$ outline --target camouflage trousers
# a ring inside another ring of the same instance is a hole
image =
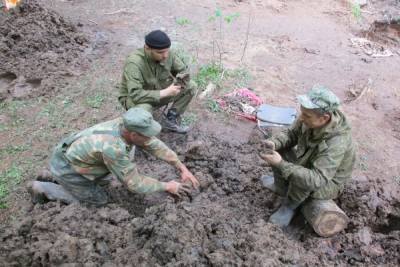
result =
[[[97,205],[97,206],[106,204],[108,200],[107,194],[102,187],[110,182],[106,178],[93,181],[90,180],[76,172],[66,158],[64,153],[72,141],[65,138],[54,150],[50,162],[50,170],[56,180],[67,192],[80,201],[85,203]]]
[[[304,202],[309,197],[317,199],[325,199],[325,200],[337,198],[343,191],[344,187],[344,184],[337,184],[331,179],[326,186],[320,188],[316,191],[312,191],[299,185],[296,181],[289,176],[287,180],[284,179],[280,170],[274,167],[272,169],[274,176],[274,182],[276,187],[278,191],[285,195],[291,200],[298,203]],[[293,149],[283,149],[278,151],[284,160],[289,162],[296,163],[297,158]]]
[[[168,97],[161,99],[159,103],[155,104],[149,103],[138,103],[140,104],[134,103],[130,98],[126,99],[126,104],[125,108],[128,109],[134,107],[140,107],[152,113],[154,110],[172,103],[171,108],[175,108],[178,114],[183,114],[187,108],[192,99],[195,95],[197,90],[194,84],[190,83],[187,87],[183,89],[178,95]]]

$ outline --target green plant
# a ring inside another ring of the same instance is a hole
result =
[[[210,82],[212,82],[217,85],[220,83],[223,78],[222,74],[224,70],[223,71],[223,67],[218,64],[212,63],[205,65],[200,68],[197,74],[194,78],[194,80],[200,88],[204,89],[208,84]]]
[[[97,95],[92,95],[87,97],[86,100],[86,102],[90,107],[95,108],[100,108],[103,103],[105,99],[105,96],[101,94],[95,94]]]
[[[175,20],[178,25],[182,26],[188,24],[192,23],[191,22],[190,20],[184,17],[178,17],[180,18],[176,18],[176,20]]]
[[[222,111],[217,101],[213,99],[208,99],[207,102],[207,106],[211,111],[215,113],[220,112]]]
[[[52,102],[50,102],[46,104],[39,114],[41,116],[46,116],[48,117],[53,115],[56,111],[56,105]]]
[[[228,24],[232,23],[235,20],[239,17],[240,17],[240,13],[236,12],[237,13],[230,14],[225,16],[224,19]]]
[[[368,160],[367,156],[363,155],[361,156],[360,156],[359,160],[359,164],[358,164],[360,169],[363,171],[367,171],[368,169],[368,165],[367,160]]]
[[[197,115],[194,113],[184,113],[186,114],[182,117],[182,121],[181,122],[183,126],[189,126],[193,124],[197,119]]]
[[[220,40],[216,40],[217,38],[214,38],[213,43],[213,55],[215,58],[215,48],[217,48],[219,57],[218,58],[220,66],[222,67],[222,55],[224,52],[224,43],[223,39],[224,33],[223,35],[224,29],[223,25],[225,21],[228,24],[230,24],[237,19],[240,15],[240,13],[236,13],[238,12],[232,14],[224,15],[222,10],[221,8],[217,8],[214,13],[214,15],[209,17],[208,21],[218,21],[219,26],[218,27],[218,33],[219,37],[218,38]]]
[[[9,193],[9,189],[11,185],[15,185],[19,184],[22,180],[22,172],[20,168],[14,165],[6,171],[1,174],[0,179],[0,208],[6,208],[7,206],[5,199],[8,195]]]
[[[251,74],[250,73],[247,69],[243,68],[239,68],[227,71],[226,76],[226,77],[233,81],[234,84],[236,88],[248,87],[252,78]]]
[[[351,6],[351,11],[353,15],[356,19],[360,19],[361,17],[361,6],[357,3],[352,3]]]
[[[14,155],[19,154],[19,153],[27,150],[28,148],[27,146],[23,144],[24,145],[18,145],[8,144],[4,150],[3,148],[0,152],[0,157],[2,157],[6,155]]]

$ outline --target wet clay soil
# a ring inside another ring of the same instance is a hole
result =
[[[262,187],[257,178],[269,171],[258,156],[261,134],[255,129],[249,140],[233,137],[228,141],[202,131],[200,127],[193,130],[187,137],[165,134],[160,137],[165,140],[172,140],[169,145],[179,151],[180,156],[201,182],[201,188],[182,200],[176,200],[163,193],[144,196],[130,193],[118,183],[108,187],[111,203],[101,208],[55,203],[34,206],[18,224],[0,228],[1,247],[0,262],[9,266],[51,266],[68,263],[92,266],[116,264],[142,266],[267,266],[292,265],[325,266],[353,264],[398,264],[400,234],[399,223],[399,207],[385,199],[376,185],[352,182],[338,202],[353,221],[346,231],[332,238],[320,238],[315,235],[300,214],[296,219],[294,225],[284,231],[267,222],[268,217],[279,204],[280,199]],[[167,179],[175,178],[176,174],[172,168],[139,150],[136,159],[141,172]],[[215,127],[232,127],[217,123]]]
[[[87,62],[82,56],[84,51],[88,46],[88,37],[79,30],[77,26],[65,19],[55,12],[44,8],[35,1],[26,0],[20,6],[7,12],[0,9],[0,100],[8,98],[23,98],[51,94],[64,85],[63,78],[73,76],[75,71],[80,67],[83,67]]]
[[[221,122],[215,122],[199,113],[198,123],[188,136],[163,133],[160,138],[176,151],[188,167],[200,179],[201,187],[179,201],[163,193],[153,194],[145,196],[128,192],[122,185],[115,181],[107,187],[111,203],[100,208],[52,203],[27,207],[23,214],[11,223],[0,224],[0,266],[241,266],[345,266],[349,265],[366,266],[398,266],[400,262],[400,205],[385,179],[356,179],[349,182],[344,193],[337,202],[350,218],[350,224],[345,231],[331,238],[319,238],[299,214],[288,229],[282,230],[267,222],[270,215],[280,204],[281,199],[262,187],[257,178],[270,172],[258,155],[262,136],[251,124],[230,120],[231,125]],[[84,50],[90,45],[87,37],[74,25],[56,13],[38,5],[36,1],[26,0],[21,7],[9,13],[0,13],[0,101],[4,99],[29,97],[56,92],[64,79],[85,64]],[[135,157],[140,172],[163,180],[178,179],[177,173],[168,165],[138,150]],[[398,110],[390,116],[393,131],[398,138]],[[388,32],[393,33],[397,28],[391,26]]]

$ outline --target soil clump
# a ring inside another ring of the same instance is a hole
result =
[[[121,184],[108,187],[111,203],[101,208],[72,205],[67,206],[57,203],[38,205],[27,211],[24,220],[17,224],[0,227],[0,261],[11,266],[29,265],[33,266],[69,264],[104,265],[114,264],[144,266],[224,266],[228,265],[249,266],[267,266],[294,265],[325,266],[351,264],[398,264],[400,234],[398,222],[400,217],[399,205],[389,196],[385,196],[378,185],[374,186],[369,183],[351,182],[338,202],[352,222],[345,232],[331,238],[321,238],[315,235],[300,214],[290,228],[284,231],[266,221],[279,204],[279,198],[261,186],[258,178],[269,171],[257,154],[262,149],[261,136],[256,130],[248,141],[233,137],[228,141],[204,131],[197,126],[187,137],[165,134],[161,136],[180,156],[201,182],[201,188],[182,200],[176,200],[162,193],[144,196],[128,192]],[[141,172],[166,180],[178,177],[172,167],[139,150],[135,157]],[[214,127],[229,127],[221,124]]]
[[[88,46],[88,37],[75,25],[55,12],[43,7],[35,0],[21,1],[20,6],[7,12],[0,10],[0,101],[9,98],[18,99],[49,94],[66,83],[65,77],[74,76],[77,70],[87,64],[83,53]]]

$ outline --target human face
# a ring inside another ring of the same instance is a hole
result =
[[[138,146],[142,146],[143,147],[151,138],[140,134],[138,133],[131,132],[129,135],[130,143]]]
[[[311,109],[307,109],[301,106],[300,109],[301,110],[300,119],[307,127],[313,129],[320,128],[326,125],[330,120],[330,115],[328,114],[320,115]]]
[[[168,58],[169,54],[169,48],[163,49],[156,49],[148,48],[149,54],[152,59],[157,62],[163,62]]]

